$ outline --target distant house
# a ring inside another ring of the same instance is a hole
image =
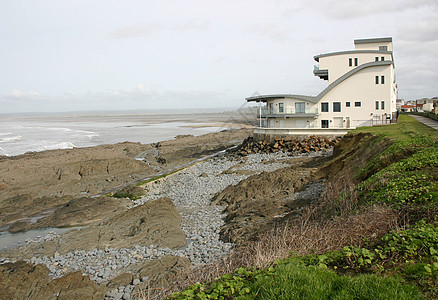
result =
[[[265,138],[290,135],[301,136],[319,135],[334,136],[342,135],[357,127],[389,123],[396,119],[397,84],[395,80],[392,38],[359,39],[354,41],[355,50],[328,53],[317,55],[313,59],[320,64],[315,66],[313,74],[328,82],[328,86],[316,96],[309,96],[289,94],[260,95],[246,98],[246,102],[259,102],[259,126],[255,128],[254,133],[256,137]]]
[[[401,107],[401,111],[404,112],[415,112],[416,110],[416,105],[412,104],[405,104],[407,105],[402,105]]]
[[[432,97],[434,98],[427,98],[419,99],[415,101],[417,107],[417,111],[432,112],[434,112],[436,115],[438,108],[438,98],[436,97]],[[421,108],[421,109],[418,108],[422,107]]]

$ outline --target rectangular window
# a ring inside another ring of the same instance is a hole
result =
[[[296,102],[295,105],[296,113],[305,113],[305,102]]]
[[[381,60],[382,61],[386,60],[385,59],[382,55]]]
[[[385,82],[385,77],[383,76],[381,76],[381,84],[384,84]]]
[[[353,61],[352,58],[349,58],[349,66],[351,67],[353,65]]]
[[[385,109],[385,102],[383,101],[381,101],[381,108],[382,110]]]
[[[270,110],[269,108],[270,112],[270,114],[273,114],[274,112],[274,107],[273,103],[270,103],[269,106]]]
[[[321,127],[324,128],[329,128],[329,120],[321,120]]]
[[[333,102],[333,112],[341,112],[341,102]]]
[[[375,60],[376,62],[379,61],[379,57],[375,57]]]
[[[346,107],[350,107],[350,102],[346,102]]]
[[[328,112],[329,110],[329,106],[328,102],[322,102],[321,105],[321,112]]]
[[[378,110],[379,108],[379,101],[375,101],[375,109]]]
[[[356,66],[358,66],[358,58],[354,58],[355,67]]]
[[[279,103],[279,112],[282,113],[284,112],[284,104],[283,103]]]
[[[379,76],[375,76],[375,84],[379,84]]]
[[[387,46],[379,46],[379,51],[387,51]]]
[[[361,107],[361,102],[355,102],[355,107]]]

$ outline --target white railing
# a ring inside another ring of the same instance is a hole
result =
[[[265,108],[261,110],[261,112],[262,116],[266,115],[277,114],[283,115],[287,114],[291,115],[298,114],[318,114],[318,109],[316,108],[300,110],[296,110],[295,108],[285,108],[281,111],[278,109],[267,109]]]

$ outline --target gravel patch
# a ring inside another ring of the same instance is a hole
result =
[[[171,198],[182,218],[181,226],[187,237],[188,241],[187,245],[181,249],[173,250],[166,248],[157,248],[153,245],[148,247],[138,245],[131,248],[95,250],[89,251],[74,251],[64,255],[56,254],[52,257],[34,257],[29,261],[35,264],[42,263],[49,268],[51,277],[60,277],[71,271],[81,270],[84,275],[89,275],[91,279],[98,283],[103,283],[118,275],[129,265],[149,260],[158,259],[166,255],[185,256],[195,265],[208,263],[226,254],[233,248],[232,244],[219,241],[220,228],[224,223],[223,207],[210,205],[213,196],[230,185],[235,185],[250,175],[226,174],[222,173],[238,164],[244,164],[234,169],[250,170],[256,173],[269,172],[291,165],[281,161],[292,158],[290,153],[278,152],[271,154],[252,154],[243,159],[238,159],[225,155],[212,158],[194,165],[174,174],[150,183],[146,186],[147,194],[140,199],[133,201],[133,207],[164,197]],[[148,279],[144,278],[140,280],[136,280],[130,285],[107,292],[106,299],[128,299],[135,285]],[[293,156],[313,156],[330,155],[330,153],[314,153]],[[319,186],[304,192],[314,193],[320,188]],[[0,258],[1,263],[9,260]],[[54,238],[51,236],[46,239]]]

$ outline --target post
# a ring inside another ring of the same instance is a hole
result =
[[[262,128],[262,123],[261,108],[261,101],[259,101],[259,127]]]

